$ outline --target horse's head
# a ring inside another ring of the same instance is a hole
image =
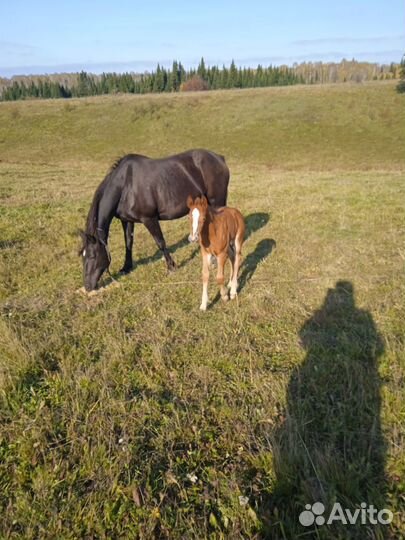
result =
[[[95,289],[98,281],[103,273],[109,266],[111,260],[106,242],[93,235],[80,231],[79,232],[83,242],[81,249],[79,251],[83,261],[83,270],[84,286],[87,292],[91,291]]]
[[[196,242],[198,239],[204,223],[206,219],[208,208],[208,202],[205,196],[197,197],[193,200],[192,196],[188,196],[187,201],[187,205],[190,210],[189,215],[190,221],[191,233],[188,238],[190,242]]]

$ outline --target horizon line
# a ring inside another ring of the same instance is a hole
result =
[[[225,62],[219,59],[210,60],[202,57],[198,60],[186,62],[176,59],[169,60],[165,59],[158,62],[150,60],[144,60],[129,62],[80,63],[76,62],[54,65],[41,65],[0,67],[0,78],[9,79],[16,77],[48,76],[65,74],[69,75],[79,73],[83,71],[93,75],[100,75],[104,73],[131,73],[139,75],[146,74],[156,71],[157,66],[167,68],[171,67],[174,61],[178,62],[190,69],[197,67],[202,58],[207,67],[221,67],[234,62],[238,68],[255,68],[259,65],[278,67],[285,66],[292,67],[296,64],[311,63],[340,64],[344,61],[349,62],[355,61],[361,63],[365,63],[381,65],[399,64],[403,55],[402,51],[393,50],[391,51],[382,51],[371,53],[378,56],[400,56],[399,60],[382,61],[357,58],[363,56],[369,56],[370,53],[359,53],[355,56],[332,51],[321,55],[312,55],[312,59],[306,55],[295,57],[285,57],[275,56],[238,59],[232,59]],[[329,60],[324,57],[329,55],[341,58],[339,59]]]

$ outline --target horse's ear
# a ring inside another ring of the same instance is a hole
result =
[[[85,232],[85,231],[79,229],[78,232],[78,233],[82,240],[85,245],[89,242],[95,244],[97,243],[97,240],[95,236]]]
[[[207,208],[208,206],[208,201],[206,197],[204,196],[202,196],[201,199],[201,203],[203,208]]]
[[[190,209],[191,208],[193,204],[193,200],[190,194],[187,198],[187,199],[186,203],[188,208]]]
[[[96,244],[97,242],[97,238],[93,235],[87,233],[86,236],[87,241],[93,244]]]

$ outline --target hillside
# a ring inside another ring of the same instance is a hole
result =
[[[185,540],[250,538],[391,539],[405,537],[403,514],[405,466],[404,330],[405,96],[396,94],[394,83],[312,86],[140,97],[122,96],[68,100],[0,103],[0,516],[0,538],[30,539],[125,538]],[[114,286],[107,276],[102,290],[91,299],[77,293],[82,277],[77,228],[83,227],[92,196],[114,159],[127,151],[159,156],[202,145],[225,155],[231,171],[228,203],[241,209],[247,224],[238,300],[222,304],[212,274],[209,288],[211,304],[206,313],[200,313],[201,263],[198,248],[187,243],[188,218],[164,223],[162,229],[179,270],[169,276],[153,240],[143,226],[135,225],[135,269],[123,278],[117,275],[125,253],[120,223],[113,222],[110,240]],[[329,510],[336,501],[353,512],[364,502],[394,513],[389,525],[301,525],[298,518],[306,505],[319,501]]]
[[[114,96],[80,99],[0,103],[0,157],[3,161],[28,162],[97,162],[106,169],[117,156],[131,151],[158,157],[192,147],[209,147],[235,160],[265,164],[277,169],[378,169],[384,162],[394,169],[403,166],[405,158],[403,154],[405,110],[401,107],[402,97],[395,92],[395,83],[376,83],[306,86],[148,96]]]

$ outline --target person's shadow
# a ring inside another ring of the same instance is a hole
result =
[[[300,340],[307,353],[305,361],[293,372],[288,385],[285,411],[273,436],[274,483],[267,499],[261,501],[260,515],[264,528],[263,538],[385,538],[389,533],[389,525],[362,524],[359,516],[355,524],[345,524],[337,519],[328,525],[327,521],[334,504],[339,503],[343,509],[362,509],[361,504],[372,505],[380,510],[386,507],[384,474],[385,446],[380,423],[380,380],[378,372],[378,359],[383,351],[383,343],[370,313],[356,307],[353,286],[349,281],[338,281],[334,289],[329,289],[323,304],[304,324],[299,332]],[[323,508],[320,518],[315,523],[317,515]]]

